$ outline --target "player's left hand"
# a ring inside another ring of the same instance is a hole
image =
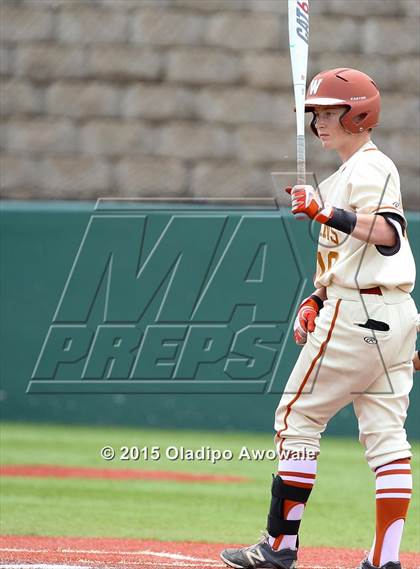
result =
[[[294,334],[295,342],[299,345],[304,345],[307,340],[307,334],[313,332],[315,329],[315,319],[318,315],[320,308],[317,302],[312,298],[308,296],[301,304],[298,309],[298,310],[294,325]]]
[[[321,199],[314,188],[310,185],[296,185],[292,188],[287,186],[286,192],[290,194],[292,199],[292,213],[295,215],[303,214],[321,223],[325,223],[332,217],[333,209],[329,204],[323,204]]]

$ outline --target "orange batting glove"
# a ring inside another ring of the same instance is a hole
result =
[[[328,204],[323,204],[315,189],[309,185],[296,185],[292,188],[288,187],[284,190],[292,197],[292,212],[294,215],[298,214],[302,214],[321,223],[325,223],[332,217],[333,211],[333,207]]]
[[[295,342],[299,345],[304,345],[307,340],[307,334],[313,332],[315,329],[315,320],[323,304],[321,300],[316,295],[312,295],[304,300],[299,307],[298,310],[294,325],[294,334]]]

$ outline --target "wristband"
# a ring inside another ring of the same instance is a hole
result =
[[[324,304],[321,298],[314,294],[312,294],[309,298],[315,301],[318,306],[318,307],[320,311],[323,307],[323,303]]]
[[[329,220],[325,222],[325,224],[347,234],[351,234],[355,227],[357,220],[357,215],[353,212],[347,211],[340,208],[333,207],[332,215]]]

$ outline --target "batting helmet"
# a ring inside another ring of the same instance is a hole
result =
[[[321,72],[314,77],[309,85],[305,101],[305,112],[314,112],[314,106],[346,106],[347,110],[341,115],[340,120],[341,125],[348,133],[355,134],[377,126],[379,121],[380,105],[380,93],[374,81],[365,73],[349,68],[339,68]],[[315,114],[310,126],[313,132],[318,136],[315,124]]]

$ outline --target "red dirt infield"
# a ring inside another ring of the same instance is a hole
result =
[[[15,569],[21,568],[46,569],[73,569],[77,568],[114,569],[124,567],[136,569],[176,569],[180,568],[199,569],[212,569],[226,567],[219,559],[219,552],[227,545],[189,542],[169,542],[145,540],[102,538],[48,537],[22,536],[0,536],[0,568],[5,569],[9,567]],[[364,553],[358,550],[327,548],[301,548],[299,569],[356,569]],[[420,554],[406,553],[401,555],[404,569],[418,569],[420,565]]]
[[[222,475],[200,474],[195,474],[184,472],[178,472],[158,470],[121,469],[109,468],[77,467],[68,467],[57,465],[5,465],[0,467],[0,476],[46,477],[63,478],[71,478],[127,480],[165,480],[173,482],[183,482],[192,483],[196,482],[225,483],[238,483],[250,481],[246,477]]]

